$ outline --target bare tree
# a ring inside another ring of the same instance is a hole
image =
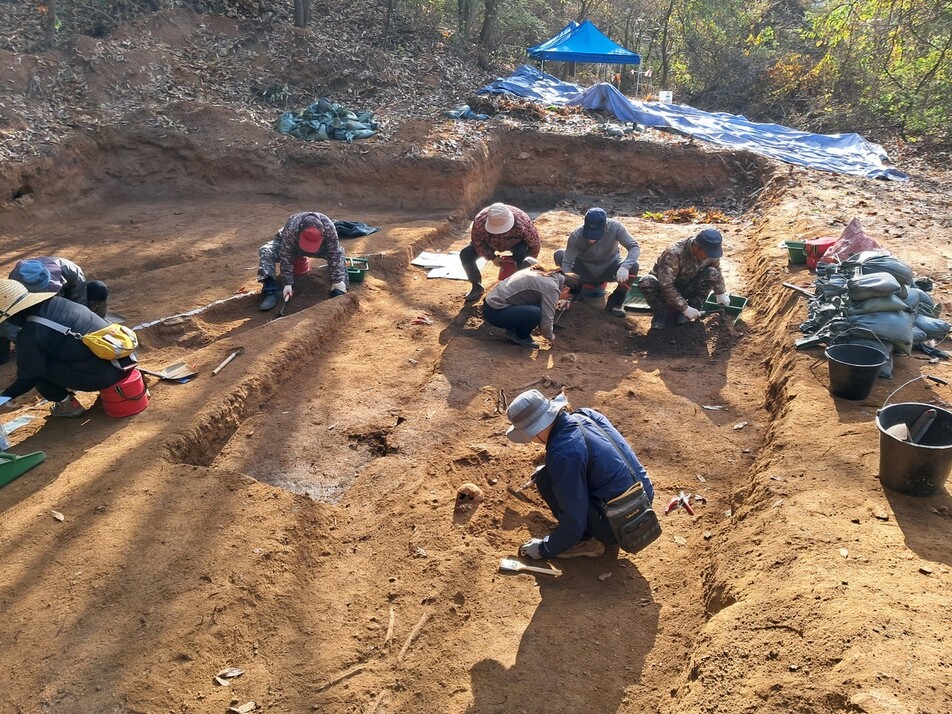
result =
[[[295,27],[302,28],[308,27],[311,7],[311,0],[294,0],[294,21]]]
[[[58,22],[57,19],[57,0],[48,0],[40,5],[40,10],[43,17],[43,27],[45,42],[47,47],[51,48],[55,46],[56,39],[55,35]]]

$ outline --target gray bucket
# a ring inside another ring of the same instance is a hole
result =
[[[914,496],[929,496],[940,490],[944,485],[952,469],[952,412],[934,405],[919,403],[898,403],[883,407],[877,413],[876,424],[880,432],[880,454],[879,479],[884,487]],[[885,431],[901,422],[911,426],[924,412],[931,409],[936,410],[936,419],[917,443],[900,440]]]
[[[829,391],[835,396],[851,400],[862,400],[868,397],[883,366],[889,359],[881,350],[864,345],[852,344],[842,344],[829,346],[824,352],[828,360],[830,382]]]

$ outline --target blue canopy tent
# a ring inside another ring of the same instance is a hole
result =
[[[589,19],[580,24],[571,22],[552,38],[538,45],[527,49],[527,55],[531,58],[541,60],[544,64],[544,60],[586,63],[619,64],[641,65],[641,56],[622,47],[601,33]]]

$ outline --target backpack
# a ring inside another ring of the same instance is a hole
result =
[[[66,326],[39,316],[28,316],[27,321],[43,325],[59,333],[79,339],[97,357],[112,362],[117,368],[125,370],[131,369],[134,365],[134,353],[138,346],[138,339],[133,329],[117,324],[110,324],[105,327],[83,335],[79,335]],[[118,360],[129,357],[133,358],[133,363],[127,366],[119,365]]]

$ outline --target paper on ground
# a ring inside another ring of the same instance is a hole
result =
[[[468,280],[460,260],[459,252],[440,253],[423,251],[412,261],[411,265],[428,269],[427,278],[443,278],[457,280]],[[480,256],[476,263],[480,270],[487,261]]]

